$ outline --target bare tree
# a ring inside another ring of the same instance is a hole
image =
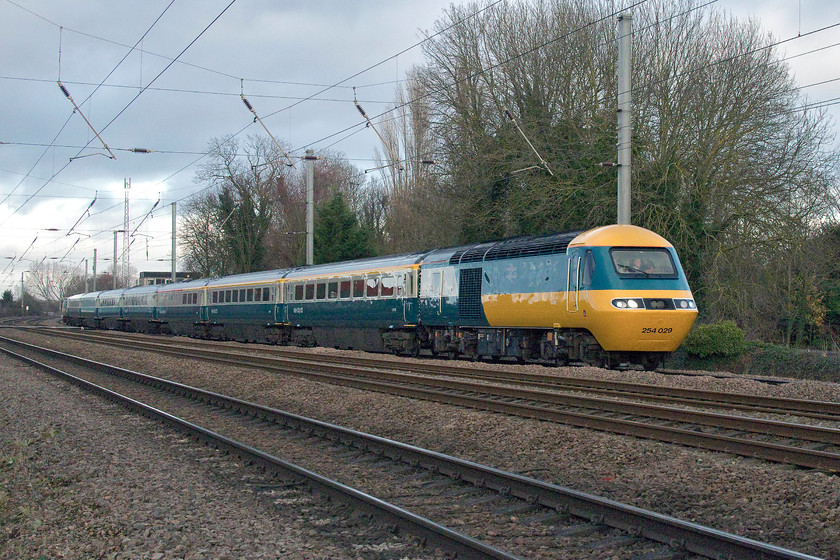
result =
[[[202,196],[194,198],[184,209],[185,260],[203,274],[214,275],[262,270],[269,265],[270,259],[266,249],[266,239],[277,212],[277,184],[289,173],[276,146],[261,137],[249,137],[242,147],[232,136],[211,141],[211,160],[196,173],[197,181],[208,186]],[[244,150],[244,156],[239,155],[239,150]]]
[[[372,183],[370,203],[378,197],[382,208],[382,221],[374,228],[379,232],[383,252],[393,253],[433,247],[452,243],[457,234],[456,222],[451,214],[453,210],[441,194],[440,171],[435,159],[438,147],[432,128],[429,102],[424,99],[426,92],[418,71],[410,72],[405,85],[398,88],[394,108],[383,116],[379,125],[385,144],[382,152],[377,151],[380,178]]]
[[[193,271],[203,277],[212,277],[221,275],[228,267],[227,260],[223,248],[219,214],[216,210],[217,201],[214,194],[210,193],[203,196],[197,196],[190,199],[181,207],[180,211],[182,218],[180,235],[181,243],[185,248],[185,253],[182,259],[187,270]]]
[[[42,262],[35,266],[26,276],[25,286],[27,291],[46,302],[59,302],[68,296],[74,284],[83,283],[83,278],[73,269],[55,262],[48,263]]]

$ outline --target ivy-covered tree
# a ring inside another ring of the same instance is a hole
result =
[[[633,223],[654,230],[675,244],[704,318],[713,321],[736,317],[748,336],[795,344],[823,320],[825,296],[818,294],[828,271],[816,263],[809,245],[818,224],[836,224],[840,199],[837,158],[825,111],[809,108],[772,39],[754,22],[742,22],[697,0],[653,0],[633,9],[633,140],[632,195]],[[514,235],[585,229],[616,222],[616,180],[614,168],[600,164],[616,161],[616,68],[618,35],[614,1],[559,2],[551,0],[499,4],[481,1],[449,7],[434,31],[448,30],[423,44],[427,62],[421,74],[429,108],[444,203],[455,210],[459,235],[452,244]],[[434,227],[438,216],[429,216],[426,228]]]

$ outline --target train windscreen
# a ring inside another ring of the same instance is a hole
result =
[[[643,277],[676,277],[676,269],[670,254],[666,249],[658,248],[613,248],[610,252],[615,269],[620,276]]]

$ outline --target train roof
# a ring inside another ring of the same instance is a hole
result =
[[[156,292],[160,285],[148,285],[144,286],[137,286],[125,289],[124,294],[129,294],[133,295],[135,294],[152,293]]]
[[[420,251],[411,253],[387,256],[383,256],[324,264],[301,267],[290,270],[285,277],[289,279],[317,276],[326,276],[334,274],[344,274],[383,270],[401,267],[407,267],[419,264],[428,251]]]
[[[97,297],[121,296],[126,290],[125,288],[119,288],[115,289],[102,291],[97,293]]]
[[[565,253],[568,246],[575,238],[579,236],[580,232],[566,232],[537,236],[524,236],[507,239],[436,250],[428,254],[422,264],[429,264],[445,262],[451,265],[475,262],[484,262],[514,258]]]
[[[283,278],[290,269],[275,269],[273,270],[245,273],[212,279],[206,281],[207,288],[218,286],[226,286],[240,284],[249,284],[274,282]]]
[[[179,291],[203,288],[208,282],[207,278],[189,281],[164,284],[156,286],[157,293],[161,293],[175,291]]]
[[[94,298],[98,296],[98,295],[102,293],[101,291],[96,291],[98,292],[93,292],[77,294],[70,296],[69,296],[65,299],[69,300],[87,298]]]
[[[628,247],[672,247],[671,243],[658,234],[650,230],[636,226],[614,224],[593,229],[582,233],[573,240],[571,245],[577,246],[581,245],[592,246]]]

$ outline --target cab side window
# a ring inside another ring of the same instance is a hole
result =
[[[595,273],[595,261],[591,250],[587,250],[584,259],[581,284],[584,289],[591,287]]]

